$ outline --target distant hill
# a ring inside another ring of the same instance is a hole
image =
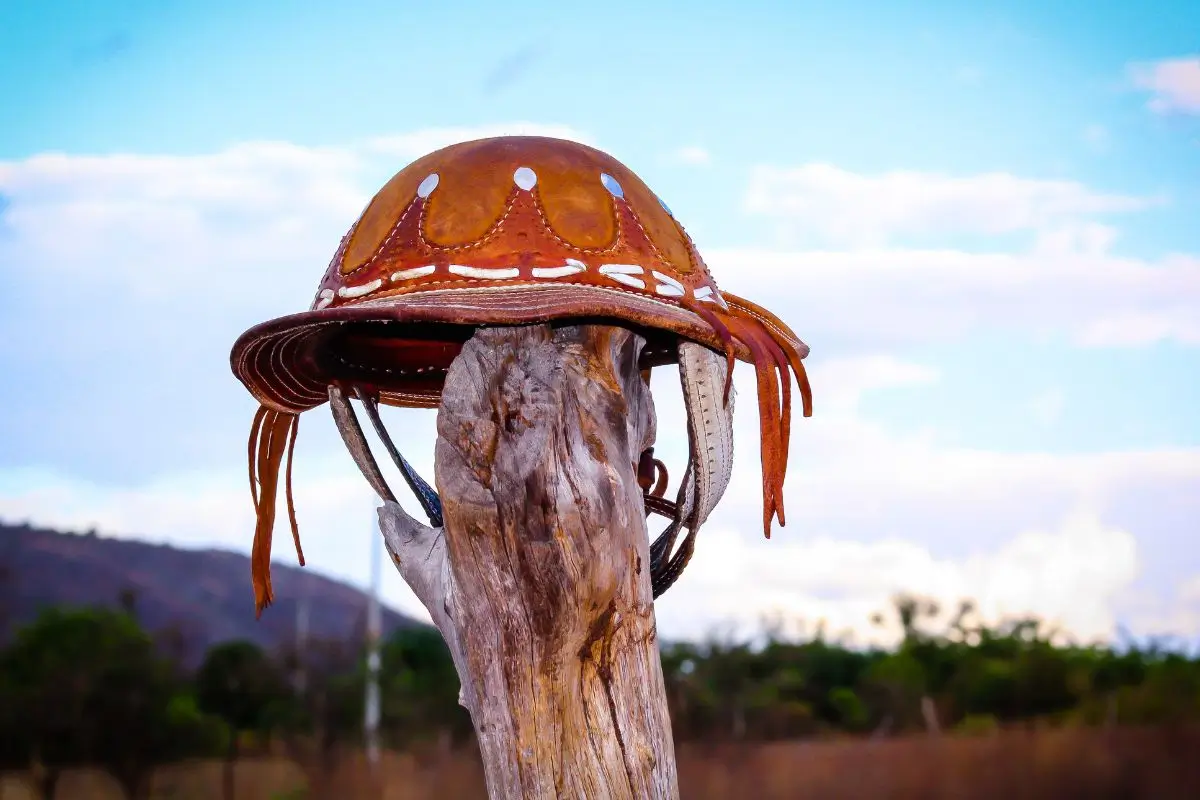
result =
[[[118,607],[131,601],[138,619],[147,630],[157,633],[173,628],[180,656],[191,663],[201,658],[211,644],[234,639],[248,639],[273,650],[294,640],[300,597],[309,597],[308,632],[313,639],[362,638],[366,615],[366,596],[361,590],[304,569],[283,564],[271,565],[276,602],[255,621],[248,556],[221,550],[192,550],[88,534],[66,533],[0,522],[0,637],[6,638],[14,627],[32,620],[43,607],[54,605]],[[398,628],[423,624],[385,607],[382,615],[385,636]]]

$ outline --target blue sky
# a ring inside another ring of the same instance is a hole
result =
[[[9,290],[0,297],[0,516],[248,550],[250,528],[239,463],[252,407],[225,362],[232,339],[250,323],[305,307],[329,255],[370,194],[409,160],[459,137],[542,129],[597,144],[637,170],[685,222],[722,283],[779,311],[811,345],[818,416],[795,427],[800,464],[788,485],[789,527],[765,544],[754,538],[754,492],[725,501],[692,576],[659,605],[664,630],[689,634],[722,619],[781,610],[862,631],[871,606],[907,582],[928,593],[992,592],[995,614],[1032,609],[1093,635],[1120,621],[1139,629],[1200,633],[1200,308],[1200,8],[1193,3],[890,3],[568,4],[402,3],[62,2],[16,0],[0,7],[0,274]],[[307,451],[313,566],[361,582],[368,561],[337,545],[340,520],[370,502],[325,422],[305,419],[299,452]],[[752,600],[734,600],[767,562],[812,561],[820,562],[766,581]],[[432,462],[432,415],[411,415],[413,461]],[[1020,588],[1012,578],[1036,550],[1044,583]],[[1055,585],[1096,598],[1082,610],[1056,595]],[[388,598],[409,610],[414,602],[396,577]]]

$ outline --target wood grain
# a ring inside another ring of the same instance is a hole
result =
[[[675,759],[656,636],[644,511],[635,472],[640,452],[654,442],[655,415],[651,396],[636,367],[643,340],[626,329],[606,326],[532,327],[479,329],[450,368],[439,413],[435,472],[445,514],[444,530],[417,524],[394,502],[379,509],[385,540],[399,569],[446,638],[463,683],[461,700],[472,714],[482,753],[491,798],[677,798]]]

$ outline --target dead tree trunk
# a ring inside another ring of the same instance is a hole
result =
[[[644,340],[623,328],[589,325],[553,329],[548,326],[482,329],[468,342],[449,370],[438,419],[436,476],[444,507],[445,529],[427,529],[390,502],[380,509],[382,528],[394,561],[445,637],[463,683],[460,699],[474,719],[491,798],[678,798],[675,758],[656,636],[646,526],[634,464],[656,435],[653,402],[636,364]]]

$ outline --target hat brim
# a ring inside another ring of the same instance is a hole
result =
[[[250,328],[237,339],[230,354],[233,372],[259,402],[281,412],[300,413],[328,401],[328,386],[336,382],[365,384],[375,388],[384,404],[408,407],[435,407],[439,404],[446,370],[474,329],[483,326],[536,324],[562,320],[613,322],[639,329],[648,338],[643,367],[675,362],[674,337],[683,337],[723,352],[725,346],[710,324],[699,315],[668,300],[597,286],[539,284],[473,287],[394,294],[348,305],[304,312],[273,319]],[[751,355],[740,342],[735,353],[739,360],[751,361]]]

